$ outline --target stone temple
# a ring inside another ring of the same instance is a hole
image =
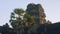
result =
[[[22,32],[22,30],[21,30],[22,33],[21,34],[60,34],[60,22],[56,22],[56,23],[52,24],[50,20],[47,21],[45,18],[46,18],[46,16],[44,12],[44,10],[43,7],[41,6],[41,4],[33,4],[33,3],[28,4],[27,9],[26,10],[28,14],[29,14],[34,17],[35,22],[32,27],[29,27],[27,28],[27,27],[22,28],[24,31]],[[15,31],[15,29],[14,28],[7,27],[7,25],[0,26],[0,34],[17,34],[17,32],[20,32],[20,31]],[[19,29],[18,29],[19,30]],[[18,34],[19,34],[19,33]]]
[[[44,10],[42,6],[40,5],[42,4],[38,4],[30,3],[29,5],[28,3],[27,10],[26,8],[27,13],[34,17],[35,23],[38,24],[44,24],[48,22],[48,24],[50,24],[52,23],[48,20],[47,22],[45,18],[46,16],[44,12]]]

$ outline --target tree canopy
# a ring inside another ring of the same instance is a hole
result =
[[[25,27],[29,28],[34,24],[34,20],[32,15],[31,17],[26,11],[22,9],[16,8],[17,9],[13,9],[15,10],[11,13],[10,22],[12,26],[15,30],[16,31],[21,33],[18,34],[22,34],[23,31],[24,33],[24,29]]]

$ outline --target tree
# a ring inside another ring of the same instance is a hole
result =
[[[25,26],[29,26],[28,27],[33,25],[34,24],[34,20],[33,16],[31,16],[27,13],[26,13],[23,18],[23,22],[25,23]]]
[[[20,29],[22,28],[22,20],[21,16],[24,14],[24,10],[22,9],[18,9],[18,8],[14,10],[15,11],[11,13],[11,17],[10,22],[12,26],[15,30],[15,31],[19,32],[18,33],[19,34]]]
[[[3,24],[3,27],[8,28],[10,28],[7,22],[4,26]]]
[[[31,16],[27,13],[25,13],[27,12],[22,9],[17,8],[14,10],[15,11],[11,13],[10,22],[12,26],[15,30],[17,33],[18,34],[23,34],[21,33],[25,32],[25,28],[27,27],[28,28],[27,32],[28,31],[30,27],[34,24],[34,20],[32,16]]]

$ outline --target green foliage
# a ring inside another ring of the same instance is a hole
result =
[[[23,19],[24,23],[27,23],[25,25],[29,27],[30,25],[31,27],[34,22],[34,18],[28,14],[27,13],[25,14]]]
[[[23,10],[23,9],[19,9],[18,8],[14,10],[14,12],[11,13],[10,22],[12,26],[15,29],[15,31],[19,32],[19,34],[23,33],[21,31],[23,31],[24,32],[24,27],[27,27],[28,28],[32,27],[34,23],[34,18],[27,13],[26,13],[26,11]],[[25,13],[25,14],[24,14]],[[22,16],[22,17],[21,16]],[[23,18],[23,19],[22,19]]]
[[[22,13],[26,12],[22,9],[18,9],[18,8],[13,11],[20,16],[24,14]]]

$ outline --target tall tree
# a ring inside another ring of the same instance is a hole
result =
[[[14,10],[15,11],[11,13],[11,15],[10,22],[12,26],[15,30],[17,33],[18,34],[23,34],[21,33],[25,32],[25,28],[27,29],[28,28],[28,30],[26,31],[28,31],[30,27],[34,24],[34,20],[32,16],[31,16],[27,13],[25,13],[27,12],[22,9],[18,9],[18,8]],[[26,28],[26,27],[27,27],[27,28]]]
[[[19,32],[17,33],[19,34],[20,29],[21,31],[22,25],[22,17],[21,17],[24,13],[25,11],[22,9],[16,8],[18,9],[13,10],[15,11],[11,13],[11,17],[10,22],[12,26],[15,30],[15,31]]]

